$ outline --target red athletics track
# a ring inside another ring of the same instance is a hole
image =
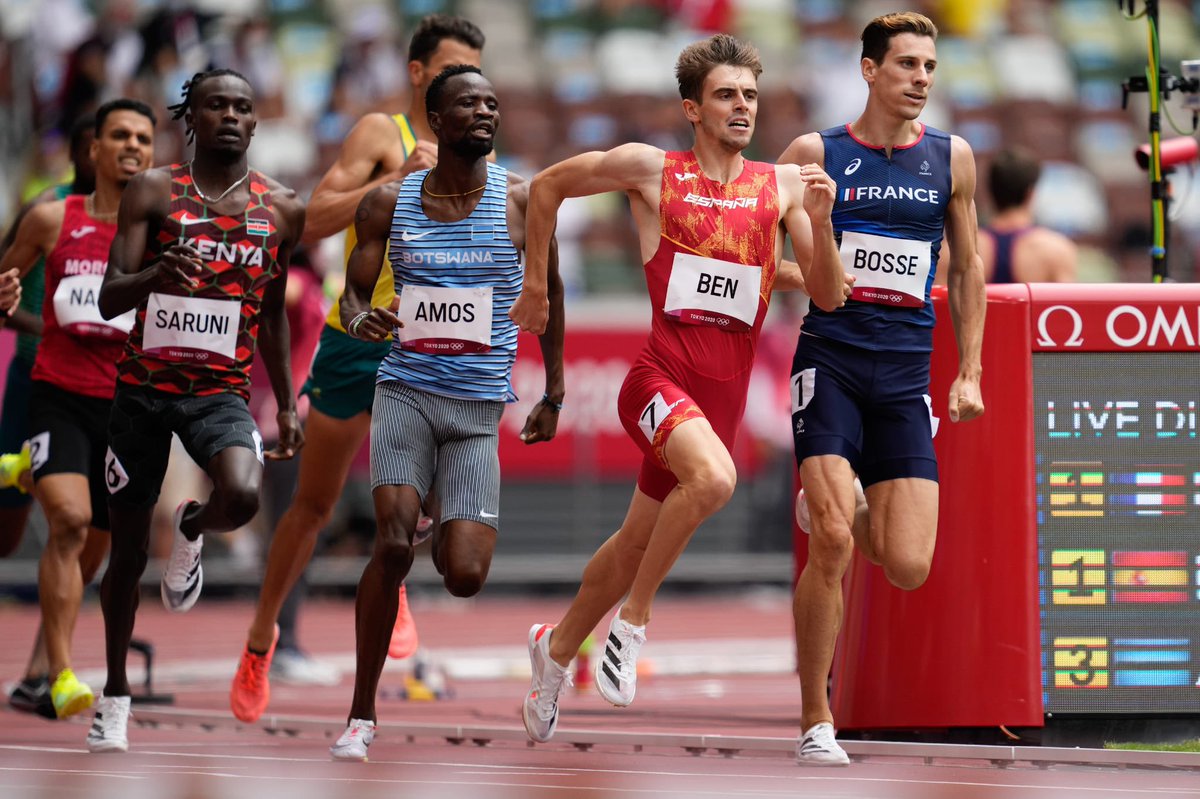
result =
[[[532,622],[553,620],[567,600],[413,601],[423,649],[449,673],[453,697],[434,702],[396,699],[410,666],[389,663],[379,707],[381,727],[367,764],[330,762],[326,747],[344,724],[353,674],[334,687],[274,685],[271,708],[258,725],[240,725],[228,713],[226,696],[251,610],[249,602],[203,601],[186,616],[171,616],[147,593],[135,633],[156,645],[155,689],[176,694],[174,706],[135,705],[128,755],[90,755],[83,745],[90,713],[70,722],[49,722],[6,710],[0,713],[0,798],[29,799],[81,796],[90,799],[268,799],[500,797],[817,797],[973,799],[1108,797],[1200,797],[1200,756],[1008,747],[982,747],[846,742],[855,763],[842,769],[804,769],[793,764],[791,750],[798,723],[798,690],[791,674],[790,599],[781,593],[660,600],[643,657],[654,669],[641,680],[635,705],[618,711],[587,690],[566,696],[558,735],[550,745],[527,745],[518,708],[528,683],[524,638]],[[352,604],[311,602],[302,616],[302,640],[315,656],[352,670]],[[37,616],[31,607],[0,608],[1,673],[15,678],[22,670]],[[76,637],[76,669],[97,691],[102,684],[102,628],[98,606],[91,602],[81,615]]]

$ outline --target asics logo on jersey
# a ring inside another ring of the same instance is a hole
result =
[[[854,158],[844,170],[844,174],[848,176],[854,174],[858,170],[861,165],[861,158]]]
[[[86,225],[75,229],[70,232],[71,238],[78,240],[91,233],[96,231],[95,227],[90,225]]]
[[[683,173],[675,172],[676,179],[680,181],[689,180],[695,178],[696,174],[688,172],[681,172]]]
[[[757,208],[758,197],[721,198],[707,197],[690,192],[683,200],[687,203],[702,207],[714,207],[727,209],[748,208]]]
[[[434,231],[427,231],[423,233],[412,233],[405,229],[401,234],[401,238],[403,242],[409,242],[422,239]]]

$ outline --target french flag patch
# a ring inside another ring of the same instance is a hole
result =
[[[262,220],[250,219],[246,221],[246,231],[248,235],[269,236],[271,232],[271,226],[269,222]]]

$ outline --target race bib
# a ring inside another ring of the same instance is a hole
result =
[[[143,338],[143,349],[146,353],[165,360],[229,364],[235,361],[241,306],[240,301],[208,299],[151,293],[148,299]]]
[[[81,274],[63,277],[58,284],[53,299],[55,317],[59,326],[73,336],[109,339],[122,339],[128,336],[136,318],[136,313],[133,309],[110,320],[105,320],[98,310],[98,298],[104,274]]]
[[[857,278],[850,297],[858,301],[903,307],[922,307],[925,303],[925,292],[931,265],[931,244],[927,242],[879,236],[846,230],[842,235],[840,254],[845,272]]]
[[[758,314],[762,267],[745,265],[684,253],[675,253],[668,285],[664,311],[678,322],[715,327],[728,331],[745,331],[752,327]]]
[[[460,288],[406,285],[401,289],[398,316],[405,325],[397,331],[400,346],[407,350],[432,354],[451,355],[487,352],[491,350],[492,304],[492,287]]]

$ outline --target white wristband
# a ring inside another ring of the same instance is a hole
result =
[[[358,338],[357,331],[363,320],[370,315],[370,312],[361,312],[353,318],[347,326],[346,331],[351,337]]]

